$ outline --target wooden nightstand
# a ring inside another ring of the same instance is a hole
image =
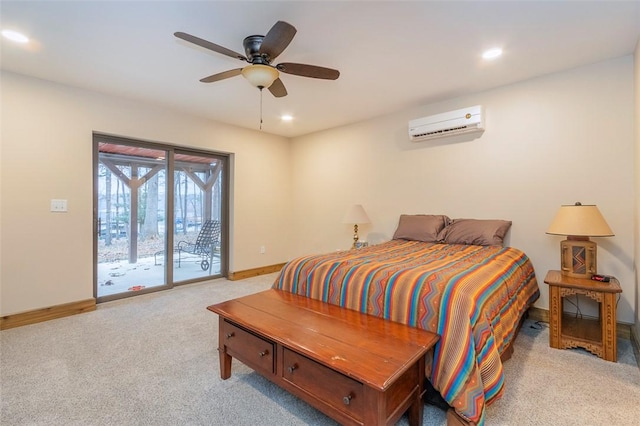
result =
[[[580,347],[606,360],[617,362],[616,326],[616,293],[623,292],[617,279],[612,278],[610,282],[600,282],[587,279],[570,277],[562,275],[560,271],[550,270],[546,276],[544,282],[549,285],[550,347],[561,349]],[[576,318],[574,314],[563,313],[563,298],[572,295],[583,295],[598,302],[600,307],[600,314],[598,319],[592,319]]]

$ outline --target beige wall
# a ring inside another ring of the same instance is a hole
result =
[[[0,173],[0,316],[80,300],[93,297],[92,242],[92,132],[96,131],[128,137],[224,152],[234,153],[230,271],[237,271],[283,262],[289,255],[287,231],[291,215],[290,143],[288,139],[208,121],[157,107],[55,84],[10,73],[2,73]],[[55,198],[68,199],[68,213],[50,213],[50,200]],[[261,244],[267,247],[265,255],[258,252]]]
[[[634,130],[634,78],[636,82],[635,106],[639,111],[638,70],[631,55],[481,93],[401,111],[391,115],[295,139],[292,145],[287,139],[233,127],[155,107],[7,73],[2,74],[0,169],[0,315],[10,314],[93,297],[91,241],[92,202],[91,133],[97,131],[129,137],[234,153],[234,195],[232,205],[232,248],[230,270],[237,271],[281,262],[296,255],[344,249],[350,246],[352,226],[340,223],[347,206],[362,202],[374,223],[361,226],[361,236],[373,243],[391,238],[400,213],[443,213],[453,217],[502,218],[515,222],[506,243],[524,249],[534,262],[542,292],[538,306],[547,308],[547,287],[541,283],[546,270],[559,267],[559,238],[543,233],[560,205],[577,201],[597,204],[617,236],[597,239],[599,272],[617,275],[624,289],[617,316],[622,322],[640,322],[634,267],[634,214],[640,189],[634,190],[634,168],[640,164],[640,152],[634,158],[634,143],[640,146],[640,130]],[[475,104],[485,105],[487,131],[479,138],[460,137],[432,142],[410,143],[407,137],[407,120]],[[69,199],[69,212],[63,215],[48,212],[51,198]],[[259,246],[266,245],[267,254],[259,255]]]
[[[538,276],[542,295],[537,306],[548,308],[548,289],[543,280],[547,270],[559,268],[559,243],[563,238],[544,234],[560,205],[578,201],[597,204],[616,235],[610,238],[597,238],[599,271],[619,277],[624,292],[618,306],[618,320],[633,323],[636,300],[633,268],[634,184],[633,56],[627,56],[472,95],[402,111],[391,115],[294,139],[292,147],[293,175],[293,233],[296,237],[292,250],[295,255],[349,248],[352,226],[340,223],[346,208],[353,203],[362,203],[374,223],[361,226],[361,235],[372,243],[391,238],[401,213],[447,214],[451,217],[496,218],[513,220],[513,225],[507,243],[522,249],[531,257]],[[477,104],[485,105],[486,130],[480,138],[470,140],[463,136],[431,142],[410,143],[407,136],[407,120]]]

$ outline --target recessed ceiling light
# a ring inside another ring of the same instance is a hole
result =
[[[290,115],[282,115],[281,118],[282,121],[292,121],[293,119],[294,118]]]
[[[502,49],[500,48],[491,48],[493,49],[486,50],[482,55],[483,58],[487,60],[491,60],[496,58],[502,55]]]
[[[6,30],[2,30],[2,35],[6,38],[15,42],[22,43],[27,43],[30,39],[23,34],[13,30],[7,30],[9,29]]]

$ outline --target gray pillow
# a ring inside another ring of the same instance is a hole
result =
[[[398,226],[394,234],[393,239],[401,239],[428,242],[437,242],[439,234],[451,219],[444,215],[407,215],[403,214],[400,217]]]
[[[455,219],[442,230],[438,236],[438,240],[450,244],[484,245],[482,246],[493,245],[503,245],[504,237],[512,225],[512,221],[498,220],[460,219]]]

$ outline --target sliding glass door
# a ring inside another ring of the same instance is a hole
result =
[[[224,158],[213,155],[198,155],[180,150],[176,150],[173,184],[174,190],[173,204],[174,214],[174,281],[183,281],[222,273],[221,253],[222,241],[222,218],[224,175]]]
[[[95,134],[94,139],[94,192],[95,236],[94,293],[99,302],[172,287],[176,285],[222,276],[227,274],[226,218],[228,191],[228,156]]]

